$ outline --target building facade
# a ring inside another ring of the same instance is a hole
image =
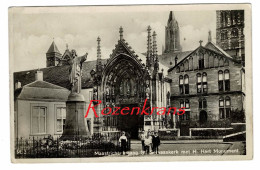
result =
[[[137,138],[140,131],[150,129],[157,130],[165,126],[164,116],[159,116],[155,114],[147,115],[141,115],[136,112],[141,112],[136,110],[134,114],[131,115],[117,116],[110,115],[104,116],[100,114],[103,109],[107,107],[115,108],[118,107],[122,108],[127,107],[131,110],[138,107],[142,108],[146,99],[147,99],[146,107],[161,107],[166,106],[166,93],[170,90],[169,85],[170,80],[165,77],[167,72],[168,67],[161,64],[158,59],[156,36],[156,32],[151,33],[151,28],[150,25],[147,29],[147,43],[148,41],[146,56],[140,53],[136,53],[123,37],[123,28],[121,27],[119,31],[120,35],[119,40],[105,65],[101,65],[101,55],[100,38],[97,39],[97,55],[96,70],[93,69],[91,74],[94,83],[93,92],[93,99],[102,101],[102,105],[98,105],[97,109],[100,117],[96,119],[94,127],[94,131],[98,132],[103,131],[119,131],[123,130],[129,132],[135,138]],[[122,110],[117,111],[122,113]],[[155,109],[153,113],[156,113]]]
[[[200,41],[200,46],[169,70],[169,77],[174,83],[171,84],[171,105],[176,106],[185,107],[186,113],[182,116],[177,116],[175,122],[176,122],[175,126],[180,129],[180,136],[189,136],[190,130],[200,130],[200,128],[212,128],[210,129],[218,128],[220,129],[230,127],[230,123],[232,122],[232,114],[235,109],[243,110],[243,103],[244,98],[242,77],[244,76],[244,70],[239,62],[235,60],[229,55],[213,43],[209,41],[204,47]]]

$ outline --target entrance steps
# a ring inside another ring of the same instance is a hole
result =
[[[190,140],[192,138],[189,136],[180,136],[179,135],[178,140]]]
[[[228,135],[223,137],[223,142],[227,142],[238,141],[245,141],[246,139],[246,131],[241,131],[243,132],[239,132]]]

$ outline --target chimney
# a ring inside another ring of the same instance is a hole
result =
[[[211,32],[210,30],[208,33],[208,42],[211,42],[212,41]]]
[[[43,72],[39,70],[38,69],[35,75],[35,80],[38,81],[43,81]]]

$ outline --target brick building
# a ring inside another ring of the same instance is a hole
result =
[[[200,46],[183,59],[183,60],[168,70],[169,72],[169,77],[172,81],[171,88],[171,105],[176,106],[185,107],[186,113],[182,116],[174,117],[175,126],[180,129],[180,136],[188,136],[190,128],[202,128],[200,127],[209,128],[221,128],[230,127],[231,117],[231,112],[237,109],[239,110],[243,110],[243,102],[244,98],[242,77],[244,76],[244,71],[240,63],[232,58],[232,57],[210,41],[203,47],[200,40]]]

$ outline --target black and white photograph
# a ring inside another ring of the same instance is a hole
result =
[[[138,161],[157,160],[165,161],[186,160],[252,160],[252,117],[251,22],[251,4],[218,4],[192,5],[147,5],[113,6],[13,7],[9,7],[10,87],[10,98],[11,154],[13,163],[32,162],[78,162]]]

